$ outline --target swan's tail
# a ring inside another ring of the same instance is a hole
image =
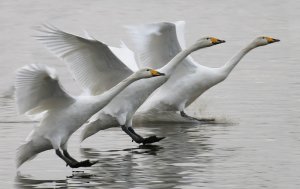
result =
[[[43,151],[45,151],[51,149],[51,146],[49,142],[47,142],[44,140],[39,143],[35,144],[32,140],[27,142],[26,143],[21,145],[17,150],[16,161],[17,168],[18,168],[25,162],[32,159],[39,153]]]

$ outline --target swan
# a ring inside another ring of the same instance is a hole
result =
[[[215,119],[203,119],[195,118],[186,114],[183,110],[188,106],[203,93],[210,88],[226,79],[231,72],[245,55],[252,50],[258,47],[278,42],[280,40],[269,37],[262,36],[255,39],[249,44],[230,59],[221,67],[217,68],[212,68],[201,65],[193,60],[190,56],[183,61],[172,74],[169,80],[152,94],[140,108],[135,116],[139,116],[146,121],[152,121],[143,118],[143,115],[155,115],[156,113],[169,112],[180,112],[181,117],[185,117],[190,120],[205,121],[212,121]],[[183,31],[184,21],[173,23],[166,22],[142,25],[143,26],[129,27],[129,31],[135,48],[134,49],[138,64],[143,67],[151,65],[154,68],[158,68],[162,66],[176,55],[181,49],[180,42],[184,45]],[[155,121],[159,121],[157,117]]]
[[[46,47],[49,50],[55,55],[64,61],[76,80],[87,90],[92,94],[96,94],[100,89],[110,86],[111,82],[115,83],[118,80],[130,73],[130,68],[114,55],[108,46],[90,36],[88,40],[62,31],[54,27],[45,26],[39,29],[40,34],[37,37]],[[82,141],[101,130],[113,127],[121,126],[122,130],[127,134],[137,143],[151,143],[159,141],[165,137],[152,136],[145,138],[136,133],[132,126],[132,119],[135,112],[139,107],[148,97],[152,92],[165,83],[178,64],[191,53],[199,49],[211,46],[225,42],[225,41],[212,37],[206,37],[198,40],[188,48],[180,52],[164,66],[158,69],[159,72],[165,73],[165,77],[149,79],[147,83],[143,81],[138,81],[131,85],[114,98],[107,106],[90,119],[83,131],[82,137]],[[104,73],[98,68],[106,68]],[[101,76],[101,81],[97,78]]]
[[[56,73],[54,69],[44,65],[32,64],[20,68],[17,72],[15,85],[16,91],[16,100],[18,112],[21,114],[26,113],[30,114],[45,113],[38,127],[33,130],[26,139],[26,143],[21,145],[18,149],[17,154],[17,167],[20,167],[23,163],[32,158],[39,153],[47,150],[54,149],[57,155],[66,162],[66,164],[73,168],[91,166],[97,162],[87,160],[79,162],[70,155],[67,150],[67,142],[70,136],[94,114],[108,104],[113,98],[130,84],[140,79],[154,77],[164,75],[164,74],[151,69],[143,69],[136,72],[109,90],[97,96],[72,96],[66,92],[61,86]]]

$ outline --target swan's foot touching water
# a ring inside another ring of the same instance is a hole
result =
[[[79,162],[72,157],[70,155],[67,151],[68,150],[63,150],[63,154],[59,149],[57,149],[55,150],[57,155],[66,162],[66,166],[70,166],[72,168],[86,167],[90,167],[95,164],[99,162],[100,161],[93,161],[87,160],[81,161]]]
[[[144,139],[143,143],[142,141],[143,145],[152,143],[157,142],[158,142],[166,137],[149,136],[151,137],[144,138]]]
[[[197,118],[187,115],[184,111],[180,111],[180,115],[185,118],[192,120],[203,122],[213,122],[216,120],[213,118]]]
[[[91,161],[88,159],[80,162],[76,162],[69,164],[66,165],[69,166],[72,168],[86,167],[90,167],[95,164],[99,162],[98,160],[96,161]]]
[[[127,127],[124,125],[122,125],[122,130],[132,138],[132,141],[134,141],[139,144],[142,143],[143,145],[153,143],[158,142],[166,137],[149,136],[151,137],[144,138],[136,133],[132,127]]]

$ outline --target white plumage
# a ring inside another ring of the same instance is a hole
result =
[[[223,66],[219,68],[212,68],[203,66],[196,62],[190,57],[186,58],[177,68],[168,81],[153,93],[137,112],[138,117],[146,117],[147,115],[151,115],[156,119],[151,121],[160,121],[157,117],[152,115],[155,113],[161,114],[163,112],[173,112],[180,111],[182,116],[190,119],[191,120],[208,120],[206,119],[197,119],[189,116],[184,113],[184,109],[190,105],[196,99],[207,90],[225,79],[240,60],[251,50],[257,47],[278,41],[278,40],[267,37],[259,37],[252,42],[234,56]],[[148,24],[130,28],[130,32],[135,46],[134,51],[136,54],[138,65],[151,66],[155,68],[159,68],[174,57],[181,49],[178,40],[184,45],[184,40],[182,39],[184,35],[184,31],[183,29],[184,23],[180,22],[176,24],[163,22],[164,23]],[[159,29],[159,33],[155,32]]]
[[[98,41],[92,41],[69,34],[53,28],[46,27],[40,30],[42,33],[38,38],[41,42],[57,56],[63,59],[78,82],[83,83],[85,82],[81,76],[85,71],[80,67],[84,66],[87,72],[95,73],[95,77],[91,80],[95,86],[106,85],[104,86],[110,85],[110,81],[114,79],[119,79],[128,73],[129,68],[124,68],[124,64],[109,51],[107,46]],[[141,80],[128,87],[122,92],[110,103],[101,111],[97,113],[96,117],[107,118],[105,122],[101,121],[101,119],[93,119],[84,130],[83,135],[83,140],[102,129],[109,127],[106,125],[115,126],[122,126],[122,129],[138,143],[147,143],[159,141],[161,139],[154,136],[145,139],[138,135],[132,128],[132,118],[134,113],[153,91],[162,85],[169,77],[178,64],[187,56],[194,51],[220,43],[225,42],[214,38],[207,37],[197,41],[196,43],[187,49],[179,53],[163,67],[158,70],[166,74],[166,77],[160,78],[153,78],[146,82]],[[76,49],[77,59],[86,61],[73,61],[73,59],[65,58],[59,53],[52,49],[56,41],[67,49]],[[86,52],[84,49],[76,48],[88,44],[93,51]],[[108,68],[104,74],[98,69],[106,65],[113,65],[111,66],[105,66]],[[76,43],[70,42],[70,40],[65,40],[65,36],[69,36],[68,39],[76,39]],[[85,88],[90,88],[94,86],[86,84],[81,84]],[[94,59],[87,59],[86,56],[98,57]],[[97,75],[102,77],[101,81],[96,79]],[[87,89],[91,91],[96,91],[93,89]],[[116,125],[111,123],[119,123]],[[111,76],[118,76],[116,78]],[[141,64],[139,67],[143,67]]]
[[[19,113],[22,114],[29,110],[36,109],[35,114],[43,111],[46,109],[50,109],[62,104],[67,103],[73,103],[73,98],[66,93],[62,89],[58,81],[57,73],[52,69],[48,67],[40,65],[30,65],[18,70],[15,84],[17,100],[17,108]]]
[[[17,153],[17,165],[18,167],[39,153],[51,149],[55,149],[58,156],[66,162],[69,166],[73,167],[90,166],[95,163],[88,160],[80,162],[77,161],[68,154],[67,149],[67,142],[70,136],[94,114],[106,105],[121,91],[131,83],[140,79],[163,75],[155,70],[145,69],[136,72],[111,89],[97,96],[72,96],[66,93],[61,87],[56,74],[54,70],[44,65],[37,65],[33,64],[24,67],[18,70],[15,83],[16,91],[16,100],[18,109],[20,113],[28,113],[32,114],[44,112],[45,114],[38,127],[35,127],[26,139],[26,143],[20,146]]]
[[[109,47],[103,43],[91,38],[87,39],[70,34],[69,34],[58,29],[53,26],[49,26],[45,25],[45,26],[37,28],[40,34],[34,37],[45,45],[45,47],[58,57],[64,61],[74,77],[82,87],[84,89],[89,91],[93,95],[100,94],[100,93],[109,89],[133,73],[134,72],[130,69],[112,53]],[[121,48],[120,52],[124,52]],[[133,70],[137,72],[137,69]]]

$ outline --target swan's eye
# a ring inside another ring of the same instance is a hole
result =
[[[208,40],[211,38],[206,38]]]
[[[150,69],[145,70],[148,71],[150,71]]]

